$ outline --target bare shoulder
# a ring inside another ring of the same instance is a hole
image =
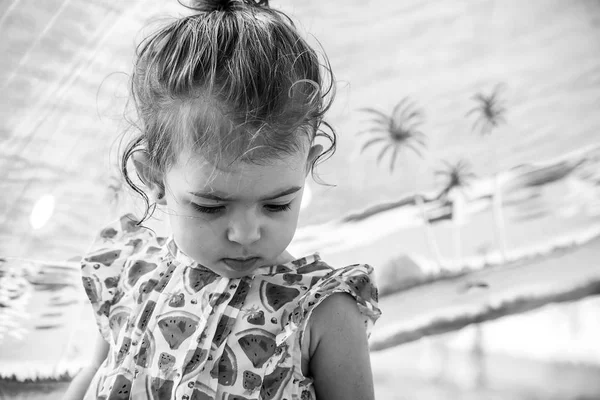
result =
[[[356,304],[356,300],[349,294],[345,292],[338,292],[330,295],[319,304],[314,310],[312,315],[311,328],[316,328],[311,333],[324,333],[325,328],[330,329],[332,322],[347,323],[347,318],[355,318],[361,320],[363,320],[362,316]],[[319,322],[328,322],[328,324],[324,325],[319,324]]]
[[[309,321],[310,329],[310,371],[314,381],[317,399],[328,399],[332,400],[343,399],[360,399],[365,400],[374,398],[372,376],[367,337],[365,326],[365,318],[358,309],[356,301],[349,293],[334,293],[321,302],[314,311]]]
[[[320,303],[314,310],[309,320],[308,324],[310,331],[310,347],[309,354],[312,355],[322,339],[326,339],[328,336],[337,337],[342,334],[348,335],[348,329],[353,331],[358,330],[364,331],[364,318],[358,309],[355,299],[349,294],[344,292],[338,292],[329,296]],[[360,336],[360,332],[353,332]]]

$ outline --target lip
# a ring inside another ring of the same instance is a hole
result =
[[[260,257],[253,257],[251,258],[243,259],[239,259],[223,258],[222,261],[227,265],[234,270],[238,271],[242,271],[247,270],[251,268],[256,264]]]

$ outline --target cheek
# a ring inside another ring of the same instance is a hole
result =
[[[297,227],[299,212],[299,207],[295,207],[290,210],[279,222],[274,225],[273,230],[276,231],[276,234],[279,240],[284,240],[289,241],[293,237]]]
[[[199,251],[204,253],[209,252],[215,248],[215,244],[219,239],[219,233],[214,223],[209,223],[197,218],[187,218],[179,216],[171,216],[171,223],[173,234],[180,245],[183,251],[191,255]]]

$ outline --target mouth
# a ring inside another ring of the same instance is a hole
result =
[[[238,271],[242,271],[247,270],[251,268],[256,264],[260,257],[251,257],[253,258],[239,259],[235,259],[227,258],[221,259],[224,263],[234,270]]]

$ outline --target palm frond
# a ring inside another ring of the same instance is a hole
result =
[[[387,123],[390,119],[391,118],[382,112],[376,109],[368,107],[369,108],[364,108],[360,109],[361,111],[369,113],[374,114],[383,121],[384,121]]]
[[[421,158],[423,158],[423,155],[421,149],[418,148],[414,143],[408,142],[407,141],[406,146],[409,148],[413,151]]]
[[[478,93],[474,95],[473,94],[472,99],[478,101],[482,103],[485,103],[487,101],[487,97],[484,95],[480,93]]]
[[[415,119],[415,118],[419,118],[419,119],[423,116],[423,112],[419,109],[411,111],[409,114],[405,114],[411,110],[407,108],[402,112],[401,117],[403,119],[407,121],[411,121]],[[415,121],[416,123],[420,123],[420,121]]]
[[[474,107],[465,114],[465,117],[467,117],[474,113],[476,113],[480,111],[480,108],[478,107]]]
[[[394,147],[394,144],[390,143],[386,146],[385,146],[379,154],[376,161],[378,166],[386,152]]]
[[[427,136],[423,133],[420,131],[414,131],[413,134],[413,139],[419,143],[424,147],[427,147],[426,140],[427,140]]]
[[[389,127],[390,120],[388,119],[384,121],[379,117],[375,117],[368,119],[364,122],[367,122],[373,124],[380,125],[383,129],[387,129],[388,125]]]
[[[374,127],[360,131],[357,133],[356,134],[357,136],[362,135],[366,133],[380,132],[385,135],[386,134],[387,134],[386,129],[375,127]]]
[[[404,97],[401,101],[396,104],[392,111],[392,117],[396,115],[396,114],[409,100],[409,98],[408,97]]]
[[[384,138],[376,138],[368,141],[364,144],[363,145],[360,152],[362,154],[366,149],[374,144],[375,144],[382,141],[386,141],[388,139]]]
[[[392,154],[390,166],[390,172],[393,172],[394,167],[398,152],[400,148],[400,146],[396,145],[395,147],[394,145],[394,150]]]
[[[419,110],[415,110],[410,113],[411,114],[406,115],[402,115],[402,119],[403,118],[409,121],[419,117],[419,118],[423,116],[423,113]],[[418,123],[421,121],[417,122]]]

